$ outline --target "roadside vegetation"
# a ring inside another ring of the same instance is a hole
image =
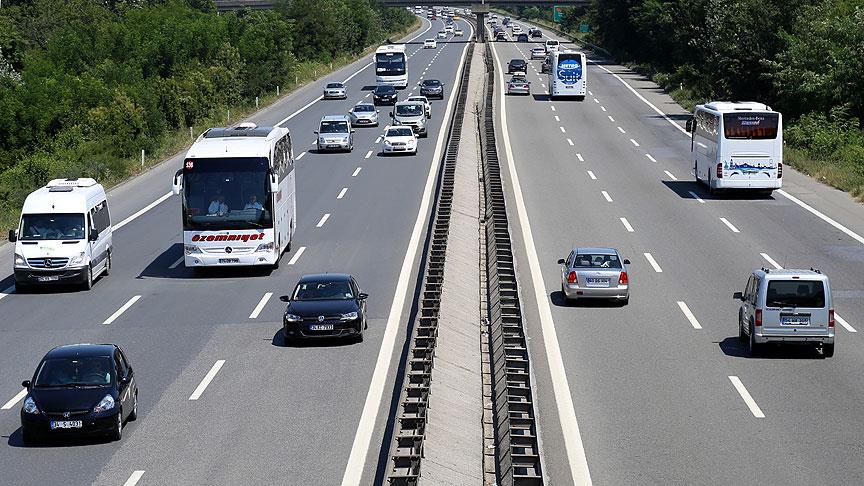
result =
[[[274,99],[278,85],[283,93],[361,55],[367,48],[416,26],[416,18],[403,8],[383,8],[374,0],[282,0],[276,10],[217,14],[210,0],[3,0],[0,19],[0,228],[12,226],[26,194],[55,177],[93,177],[104,183],[113,184],[141,170],[141,150],[150,164],[190,143],[190,126],[195,136],[207,127],[234,122],[254,109],[256,96],[262,104]]]
[[[558,28],[575,37],[601,46],[618,60],[649,76],[689,111],[697,103],[715,99],[760,101],[783,113],[786,127],[785,161],[796,168],[860,199],[864,198],[864,43],[864,0],[594,0],[590,8],[567,8]],[[528,8],[510,10],[522,17],[552,22],[552,9]],[[586,35],[578,33],[579,24],[588,24],[591,30]]]

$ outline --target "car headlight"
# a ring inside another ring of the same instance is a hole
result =
[[[198,246],[194,245],[184,245],[184,250],[186,255],[195,254],[195,253],[199,253],[201,252]]]
[[[346,314],[341,314],[340,319],[343,321],[347,321],[356,320],[358,317],[358,312],[354,311],[353,312],[345,313]]]
[[[23,405],[23,412],[30,414],[39,414],[39,411],[32,397],[27,397]]]
[[[284,315],[284,320],[287,322],[298,322],[302,321],[302,317],[289,313],[286,312]]]
[[[26,259],[21,255],[16,253],[14,256],[14,265],[17,267],[25,267],[27,266]]]
[[[275,244],[274,242],[272,242],[265,244],[261,244],[257,247],[256,252],[267,251],[273,251]]]
[[[99,413],[107,411],[113,409],[115,405],[115,401],[111,395],[107,395],[94,407],[93,412],[95,413]]]
[[[391,146],[392,144],[390,140],[385,139],[384,141],[384,145],[387,146]]]
[[[71,266],[78,265],[85,263],[86,258],[87,258],[85,253],[81,252],[78,256],[73,257],[69,262],[70,267]]]

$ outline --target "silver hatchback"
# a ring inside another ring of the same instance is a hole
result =
[[[349,114],[352,126],[373,126],[377,127],[379,124],[379,112],[373,104],[368,102],[366,103],[359,103],[353,107]]]
[[[622,258],[618,251],[613,248],[579,247],[573,249],[566,259],[559,259],[558,262],[561,266],[561,290],[566,300],[587,299],[606,299],[615,300],[625,305],[629,302],[629,279],[627,267],[631,262],[627,259]]]
[[[323,91],[323,99],[347,99],[347,91],[346,87],[343,83],[339,82],[331,82],[326,85]]]

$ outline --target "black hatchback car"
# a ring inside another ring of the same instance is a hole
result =
[[[529,40],[528,34],[524,33],[519,33],[521,34],[517,34],[516,41],[519,42],[528,42]]]
[[[527,62],[523,59],[512,59],[508,65],[508,74],[516,72],[527,72]]]
[[[279,299],[288,304],[283,317],[283,333],[286,341],[299,338],[334,337],[354,337],[358,342],[363,340],[363,330],[367,327],[366,316],[366,302],[368,295],[362,292],[353,276],[346,274],[313,274],[301,277],[291,296],[283,296]]]
[[[425,96],[428,98],[435,98],[444,99],[444,87],[443,83],[439,80],[435,79],[426,79],[421,82],[417,84],[420,86],[420,95]]]
[[[388,104],[395,104],[397,101],[397,93],[395,87],[388,85],[377,85],[373,91],[373,101],[375,105]]]
[[[114,344],[76,344],[55,347],[43,357],[31,379],[21,383],[28,390],[21,412],[21,425],[23,441],[28,444],[40,439],[76,435],[104,435],[113,440],[121,440],[124,422],[137,419],[138,390],[133,371],[121,349]]]

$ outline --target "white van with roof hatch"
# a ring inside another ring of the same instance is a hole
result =
[[[17,230],[9,230],[9,241],[15,243],[14,270],[16,289],[19,293],[34,285],[48,284],[79,283],[89,290],[97,276],[109,273],[113,246],[111,221],[105,189],[92,178],[56,179],[26,197]]]

